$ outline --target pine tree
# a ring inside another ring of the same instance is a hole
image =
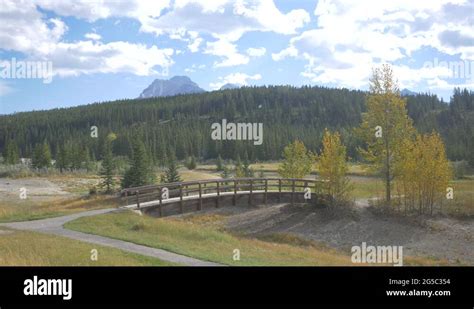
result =
[[[254,171],[250,166],[250,164],[247,153],[246,151],[244,155],[244,160],[242,166],[244,176],[250,178],[254,177]]]
[[[347,201],[352,187],[347,176],[348,166],[346,160],[346,147],[341,142],[339,132],[332,133],[326,129],[323,139],[323,148],[321,154],[317,158],[317,166],[320,177],[324,182],[323,187],[325,192],[330,198],[331,204],[334,205]]]
[[[4,160],[5,164],[10,165],[17,164],[19,161],[19,154],[18,145],[12,140],[11,140],[7,142],[4,152]]]
[[[168,183],[181,182],[182,180],[179,174],[176,160],[174,156],[171,156],[168,162],[166,171],[162,178],[162,182]]]
[[[226,166],[224,166],[222,170],[222,173],[220,175],[222,179],[226,179],[230,178],[230,169]]]
[[[241,178],[246,177],[246,174],[243,166],[239,156],[237,156],[237,157],[234,169],[235,177],[237,178]]]
[[[32,159],[32,166],[35,168],[47,168],[51,166],[51,153],[49,145],[45,142],[41,144],[37,144],[34,150],[33,156]]]
[[[134,138],[132,142],[132,157],[130,161],[130,167],[124,175],[122,182],[122,188],[126,188],[142,186],[154,183],[155,182],[155,178],[152,167],[148,158],[147,159],[146,150],[144,144],[138,138]]]
[[[216,171],[222,171],[224,167],[224,165],[221,155],[219,154],[216,161]]]
[[[60,146],[57,148],[56,155],[56,162],[55,166],[59,169],[62,174],[64,171],[67,167],[67,162],[68,158],[65,146]]]
[[[186,167],[190,170],[194,170],[196,167],[197,166],[196,161],[194,156],[190,156],[188,159],[188,161],[186,163]]]
[[[101,183],[101,187],[106,189],[105,193],[110,193],[115,183],[114,178],[114,174],[115,166],[113,156],[112,147],[112,143],[117,137],[112,133],[107,136],[103,149],[102,160],[102,166],[99,174],[102,179]]]
[[[313,163],[313,154],[307,150],[304,144],[301,141],[297,140],[284,148],[284,154],[283,152],[284,159],[280,165],[278,169],[278,174],[284,178],[302,178],[307,175],[311,172],[311,167]]]

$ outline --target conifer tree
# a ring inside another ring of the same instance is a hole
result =
[[[230,178],[230,171],[228,167],[226,166],[224,166],[222,170],[222,173],[220,174],[221,178],[226,179]]]
[[[248,156],[245,156],[244,161],[242,165],[242,167],[243,173],[245,177],[250,177],[248,178],[254,177],[254,170],[250,167],[250,163],[247,157]]]
[[[122,187],[126,188],[142,186],[154,183],[155,182],[155,178],[152,167],[150,163],[149,158],[147,158],[146,151],[144,144],[137,137],[132,140],[132,156],[130,162],[130,167],[124,175],[122,182]]]
[[[175,156],[171,156],[168,161],[167,167],[165,172],[162,178],[162,182],[168,183],[181,182],[182,180],[179,173],[177,164]]]
[[[34,150],[33,156],[32,159],[32,166],[35,168],[47,168],[51,166],[51,153],[50,148],[46,141],[41,144],[37,144]]]
[[[221,155],[219,154],[216,161],[216,170],[218,171],[222,171],[224,167],[224,165]]]
[[[196,168],[197,164],[194,156],[193,155],[189,157],[187,162],[186,163],[186,167],[190,170],[194,170]]]
[[[101,183],[101,187],[106,189],[105,193],[110,193],[115,183],[114,178],[114,173],[115,167],[112,149],[112,143],[116,138],[115,134],[111,133],[107,137],[103,148],[102,161],[102,165],[99,174],[102,180]]]
[[[241,178],[246,177],[245,171],[239,156],[237,156],[237,157],[234,169],[235,178]]]
[[[4,163],[8,165],[18,164],[19,160],[19,151],[18,146],[13,140],[9,140],[6,145],[3,156],[4,156]]]
[[[59,169],[62,174],[64,171],[67,167],[67,158],[65,146],[60,146],[57,148],[56,155],[56,162],[55,166]]]

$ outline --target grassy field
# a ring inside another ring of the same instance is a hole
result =
[[[353,191],[351,193],[352,198],[357,199],[371,198],[375,198],[382,197],[384,193],[384,186],[381,179],[373,177],[359,177],[351,177],[350,180],[354,187]]]
[[[3,266],[171,266],[173,264],[154,258],[139,255],[112,248],[82,242],[62,237],[31,232],[8,230],[4,229],[0,231],[0,265]],[[91,260],[91,250],[96,248],[98,255],[97,261]]]
[[[442,211],[450,215],[458,217],[469,217],[474,218],[474,179],[463,179],[461,180],[455,180],[450,183],[454,191],[454,198],[451,200],[447,200],[442,206]]]
[[[306,241],[294,236],[285,234],[273,235],[269,238],[258,239],[241,237],[227,232],[221,228],[219,216],[194,216],[190,219],[164,218],[159,219],[145,216],[140,216],[130,212],[115,214],[108,214],[91,217],[84,217],[66,224],[67,228],[84,232],[116,238],[197,258],[229,265],[264,266],[307,266],[330,265],[352,265],[349,255],[312,242]],[[405,258],[405,265],[444,265],[448,262],[419,257],[415,258]],[[233,256],[235,248],[240,250],[240,260],[234,261]]]
[[[219,174],[220,173],[214,172],[216,173],[211,173],[207,171],[191,170],[185,169],[183,168],[179,170],[180,175],[184,182],[185,181],[205,180],[210,179],[217,179],[221,178]]]
[[[278,172],[278,168],[281,162],[263,162],[252,164],[249,166],[257,173],[262,170],[268,173],[274,173]],[[370,176],[374,174],[367,170],[367,166],[363,164],[359,164],[349,163],[349,170],[348,174],[355,176]],[[208,172],[216,172],[216,165],[210,164],[202,164],[197,166],[197,170]],[[312,174],[317,174],[317,169],[313,166]],[[233,168],[233,165],[228,165],[228,167]]]
[[[42,202],[27,199],[25,200],[18,199],[5,201],[0,201],[0,222],[5,222],[24,221],[40,219],[70,214],[77,212],[103,208],[118,207],[118,201],[115,197],[99,196],[89,197],[63,198],[59,198]]]

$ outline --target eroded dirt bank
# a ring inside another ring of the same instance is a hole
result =
[[[349,214],[335,216],[320,208],[316,208],[306,205],[296,205],[280,204],[279,205],[252,207],[224,207],[220,209],[210,210],[205,213],[218,213],[226,216],[225,228],[231,231],[249,236],[259,236],[277,233],[291,233],[303,238],[323,243],[347,252],[349,255],[352,246],[365,242],[369,245],[394,246],[403,246],[404,255],[431,257],[448,260],[452,263],[458,263],[474,265],[474,221],[464,221],[448,218],[433,218],[417,219],[376,214],[366,207],[357,207]]]

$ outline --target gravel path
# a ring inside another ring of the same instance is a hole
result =
[[[181,255],[160,249],[139,245],[133,243],[101,236],[74,231],[66,229],[62,226],[66,223],[81,217],[97,215],[117,211],[115,208],[109,208],[82,212],[70,215],[52,218],[31,221],[7,223],[0,224],[0,226],[20,230],[26,230],[57,235],[86,242],[111,247],[143,255],[157,258],[161,260],[188,266],[219,266],[219,264],[200,260],[193,258]]]

